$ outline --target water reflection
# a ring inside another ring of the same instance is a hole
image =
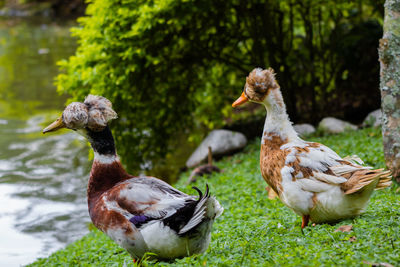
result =
[[[86,186],[90,165],[88,161],[88,145],[73,132],[65,132],[58,135],[50,135],[43,138],[41,131],[42,127],[53,119],[62,110],[65,100],[56,93],[53,80],[57,72],[56,62],[71,55],[75,49],[75,42],[69,35],[69,25],[65,26],[44,23],[20,22],[10,27],[10,22],[0,21],[0,204],[0,266],[16,266],[29,263],[38,257],[45,256],[54,251],[77,239],[87,232],[87,224],[89,220],[86,203]]]
[[[26,22],[26,21],[10,26],[10,22],[0,21],[0,111],[1,117],[5,116],[10,117],[10,116],[21,117],[21,115],[28,115],[41,110],[50,110],[62,107],[66,97],[60,97],[54,89],[53,80],[57,73],[56,62],[71,55],[74,51],[76,46],[74,41],[70,36],[68,26],[61,26],[54,24],[48,24],[32,21]]]
[[[60,135],[53,135],[43,138],[40,133],[40,125],[45,122],[45,116],[36,116],[26,121],[9,120],[7,124],[0,125],[0,187],[1,203],[6,204],[0,207],[0,231],[2,237],[0,243],[0,263],[27,263],[38,256],[43,256],[80,237],[86,232],[88,219],[86,201],[86,185],[89,169],[87,147],[83,139],[73,133],[68,133]],[[36,243],[33,247],[25,245],[25,239],[30,244]],[[5,259],[12,262],[1,262]],[[6,230],[6,239],[4,236]]]

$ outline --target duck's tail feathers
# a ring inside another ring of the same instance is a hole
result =
[[[382,189],[387,187],[391,185],[391,172],[387,170],[381,169],[377,169],[373,170],[369,169],[364,169],[364,168],[353,172],[352,174],[345,183],[341,184],[342,189],[343,189],[345,194],[352,194],[361,191],[366,187],[376,181],[375,189]]]
[[[200,189],[196,188],[198,187],[193,187],[199,194],[199,198],[195,207],[194,210],[193,214],[188,222],[180,229],[178,233],[179,235],[183,235],[197,226],[202,222],[205,216],[206,211],[207,207],[207,200],[210,198],[209,189],[208,185],[206,183],[206,190],[204,196]]]
[[[387,171],[383,171],[381,175],[378,183],[375,189],[377,190],[387,188],[385,187],[389,187],[392,183],[392,174],[390,170],[385,170]]]

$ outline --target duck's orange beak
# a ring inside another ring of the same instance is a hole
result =
[[[244,91],[239,98],[232,104],[232,107],[235,107],[241,105],[249,100],[248,99],[245,95],[244,93]]]
[[[58,119],[51,124],[45,128],[43,130],[43,134],[46,134],[44,133],[55,131],[62,128],[65,128],[66,126],[63,121],[62,118],[63,117],[59,117]]]

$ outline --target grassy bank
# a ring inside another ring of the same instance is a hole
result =
[[[214,225],[211,244],[206,253],[166,263],[144,262],[149,265],[166,266],[280,266],[359,265],[371,263],[387,263],[400,266],[400,193],[397,186],[375,192],[366,212],[362,216],[333,225],[324,224],[305,228],[303,236],[300,230],[301,219],[278,200],[268,200],[264,182],[261,177],[259,169],[259,139],[246,147],[244,152],[217,162],[218,167],[225,171],[220,174],[215,174],[208,178],[200,178],[195,185],[204,189],[206,181],[210,186],[211,193],[217,197],[226,210]],[[91,233],[76,242],[46,258],[37,261],[30,266],[115,266],[132,265],[132,261],[126,252],[97,230],[93,230]],[[357,154],[369,165],[376,167],[384,167],[380,130],[372,129],[366,129],[333,136],[310,138],[311,140],[324,143],[334,149],[342,156]],[[189,173],[185,173],[176,186],[185,192],[196,193],[190,187],[183,185]],[[335,232],[340,225],[353,225],[353,230],[349,232]]]

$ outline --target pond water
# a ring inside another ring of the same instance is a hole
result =
[[[64,106],[66,96],[58,96],[53,84],[57,71],[56,62],[73,54],[76,47],[75,40],[70,37],[69,25],[27,21],[0,21],[0,204],[0,266],[18,266],[30,263],[39,257],[43,257],[77,239],[87,232],[89,220],[86,203],[86,185],[90,168],[87,143],[79,136],[71,132],[42,136],[41,129],[54,119]]]

